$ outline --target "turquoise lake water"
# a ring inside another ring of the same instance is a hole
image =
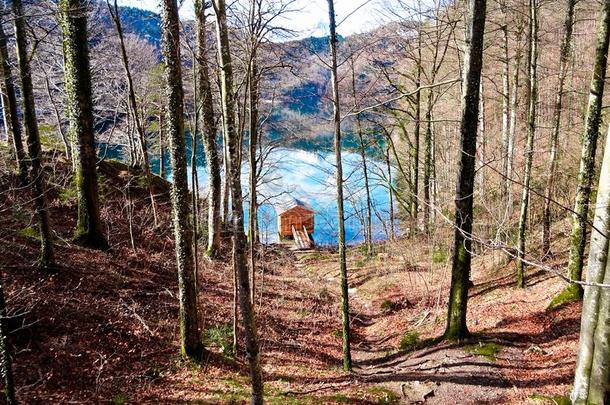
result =
[[[317,245],[333,245],[337,243],[337,214],[334,154],[314,152],[296,149],[277,149],[271,153],[266,164],[272,167],[262,180],[258,190],[258,201],[262,204],[259,210],[259,226],[262,243],[278,242],[276,207],[280,206],[288,197],[296,198],[305,202],[313,208],[315,213],[315,230],[313,236]],[[366,212],[366,196],[364,186],[364,179],[360,156],[355,153],[343,152],[346,240],[348,244],[357,244],[364,240],[362,221]],[[387,184],[387,169],[385,164],[371,159],[367,162],[369,169],[369,179],[373,209],[372,232],[374,240],[384,240],[388,237],[385,225],[389,224],[389,198]],[[198,168],[199,185],[203,196],[207,192],[207,173],[203,165]],[[246,164],[241,175],[245,198],[248,194],[248,168]]]
[[[304,201],[315,210],[315,230],[313,236],[316,244],[321,246],[336,245],[338,232],[337,225],[336,191],[334,154],[327,152],[317,152],[299,149],[280,148],[273,151],[265,162],[265,167],[269,167],[260,183],[258,190],[260,236],[263,243],[273,243],[278,241],[276,207],[290,197]],[[344,151],[343,156],[346,240],[349,245],[361,243],[364,239],[362,222],[366,211],[366,199],[361,158],[358,154]],[[389,230],[389,199],[387,183],[387,168],[385,163],[369,158],[367,164],[369,168],[369,181],[373,208],[372,229],[373,239],[378,241],[387,239]],[[200,193],[203,198],[207,193],[208,182],[203,153],[199,153],[197,161],[197,168]],[[123,152],[121,147],[109,147],[107,151],[107,158],[123,159]],[[245,199],[248,195],[248,165],[244,164],[242,175],[242,182]],[[154,172],[158,173],[159,161],[151,156],[151,164]],[[166,166],[171,182],[171,168],[168,160]],[[246,221],[248,217],[247,204],[244,204]],[[394,220],[396,233],[398,231],[398,224]],[[189,138],[186,145],[190,144]]]

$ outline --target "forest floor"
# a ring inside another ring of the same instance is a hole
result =
[[[335,253],[324,250],[296,253],[280,246],[267,247],[259,253],[257,308],[267,402],[274,404],[379,404],[424,402],[429,404],[552,403],[570,390],[579,326],[580,304],[569,304],[547,311],[549,300],[564,287],[560,279],[532,269],[525,289],[514,288],[514,263],[504,264],[490,253],[474,259],[468,324],[475,337],[462,345],[434,341],[443,332],[449,275],[446,250],[421,237],[376,246],[377,253],[368,259],[358,247],[349,250],[350,298],[352,306],[354,372],[350,374],[341,371],[341,336],[339,280]],[[183,362],[178,357],[177,289],[167,183],[155,182],[160,225],[155,228],[146,191],[140,178],[114,163],[101,164],[102,215],[112,249],[102,252],[76,247],[70,240],[76,217],[75,191],[65,161],[50,170],[49,206],[60,272],[49,276],[34,269],[37,253],[36,229],[32,222],[30,200],[2,158],[0,162],[0,264],[5,287],[18,396],[23,403],[185,403],[218,404],[247,403],[249,396],[247,370],[240,344],[235,355],[232,350],[233,284],[228,245],[220,261],[199,260],[199,305],[204,339],[213,354],[201,365]],[[548,265],[565,266],[565,255],[560,255]],[[559,252],[565,244],[565,236],[558,236],[555,246]]]

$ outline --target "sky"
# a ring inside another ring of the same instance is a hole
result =
[[[378,9],[383,0],[335,0],[336,21],[339,25],[337,29],[338,33],[344,36],[368,31],[379,25],[384,19]],[[316,36],[322,36],[328,34],[328,9],[326,0],[297,0],[294,8],[299,10],[292,13],[283,20],[282,24],[299,32],[299,37]],[[137,7],[158,12],[159,0],[118,0],[118,5]],[[181,12],[182,18],[193,18],[193,0],[185,0]]]

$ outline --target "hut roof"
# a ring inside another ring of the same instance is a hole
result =
[[[300,207],[312,212],[314,211],[312,207],[306,202],[300,199],[292,197],[288,197],[277,203],[275,207],[278,217],[279,216],[288,211],[296,207]]]

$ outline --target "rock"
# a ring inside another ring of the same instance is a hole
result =
[[[427,399],[434,396],[434,389],[437,385],[435,383],[427,381],[423,382],[417,381],[410,382],[401,384],[401,390],[403,397],[405,397],[407,403],[412,404],[421,404],[425,403]]]

